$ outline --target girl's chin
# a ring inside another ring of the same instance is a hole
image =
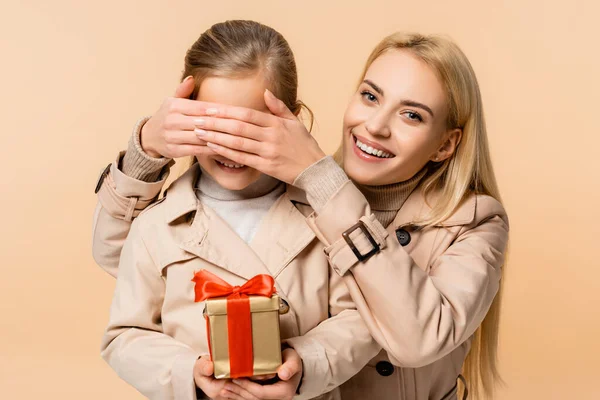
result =
[[[248,169],[247,171],[235,174],[229,174],[218,171],[213,175],[213,179],[215,179],[220,186],[226,189],[235,191],[244,189],[252,184],[257,181],[260,175],[255,174],[253,169]]]

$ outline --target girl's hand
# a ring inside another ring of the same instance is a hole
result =
[[[229,379],[215,379],[213,376],[214,370],[213,365],[208,356],[203,356],[195,362],[193,373],[196,386],[201,389],[203,393],[211,399],[217,400],[230,399],[243,400],[243,397],[236,394],[225,389],[225,386],[231,382]]]
[[[246,108],[220,105],[206,109],[206,116],[196,119],[198,139],[208,142],[207,146],[219,154],[234,162],[254,168],[268,175],[290,184],[296,179],[301,172],[325,156],[325,154],[300,120],[286,107],[284,103],[275,97],[270,91],[266,90],[264,97],[267,106],[273,115]]]
[[[247,379],[234,379],[233,382],[225,384],[225,389],[231,393],[236,395],[243,399],[248,400],[292,399],[296,393],[302,377],[302,360],[296,351],[290,347],[282,351],[283,362],[278,371],[279,382],[268,385],[262,385]]]
[[[178,87],[174,96],[166,99],[158,110],[143,126],[140,135],[140,143],[145,153],[152,157],[158,158],[160,157],[173,158],[203,154],[216,154],[206,146],[206,142],[200,140],[194,132],[194,121],[198,116],[204,115],[206,107],[211,107],[211,104],[188,99],[194,89],[194,79],[189,75]]]

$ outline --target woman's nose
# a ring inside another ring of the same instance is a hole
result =
[[[383,112],[376,112],[366,121],[365,126],[366,129],[371,135],[375,136],[390,137],[389,120],[387,115]]]

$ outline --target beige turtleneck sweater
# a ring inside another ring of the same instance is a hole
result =
[[[128,148],[121,163],[121,169],[124,174],[135,179],[147,182],[154,182],[158,180],[163,170],[172,159],[162,157],[160,158],[155,158],[148,155],[142,150],[140,139],[141,130],[144,125],[151,117],[144,117],[137,122],[134,128],[128,144]]]

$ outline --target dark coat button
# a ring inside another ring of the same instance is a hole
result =
[[[385,361],[381,361],[376,364],[376,369],[378,373],[382,376],[388,376],[392,375],[394,371],[394,366],[389,362]]]
[[[404,229],[400,228],[401,229],[396,230],[396,235],[398,240],[401,245],[401,246],[405,246],[409,244],[411,240],[411,236],[410,236],[409,232]]]

